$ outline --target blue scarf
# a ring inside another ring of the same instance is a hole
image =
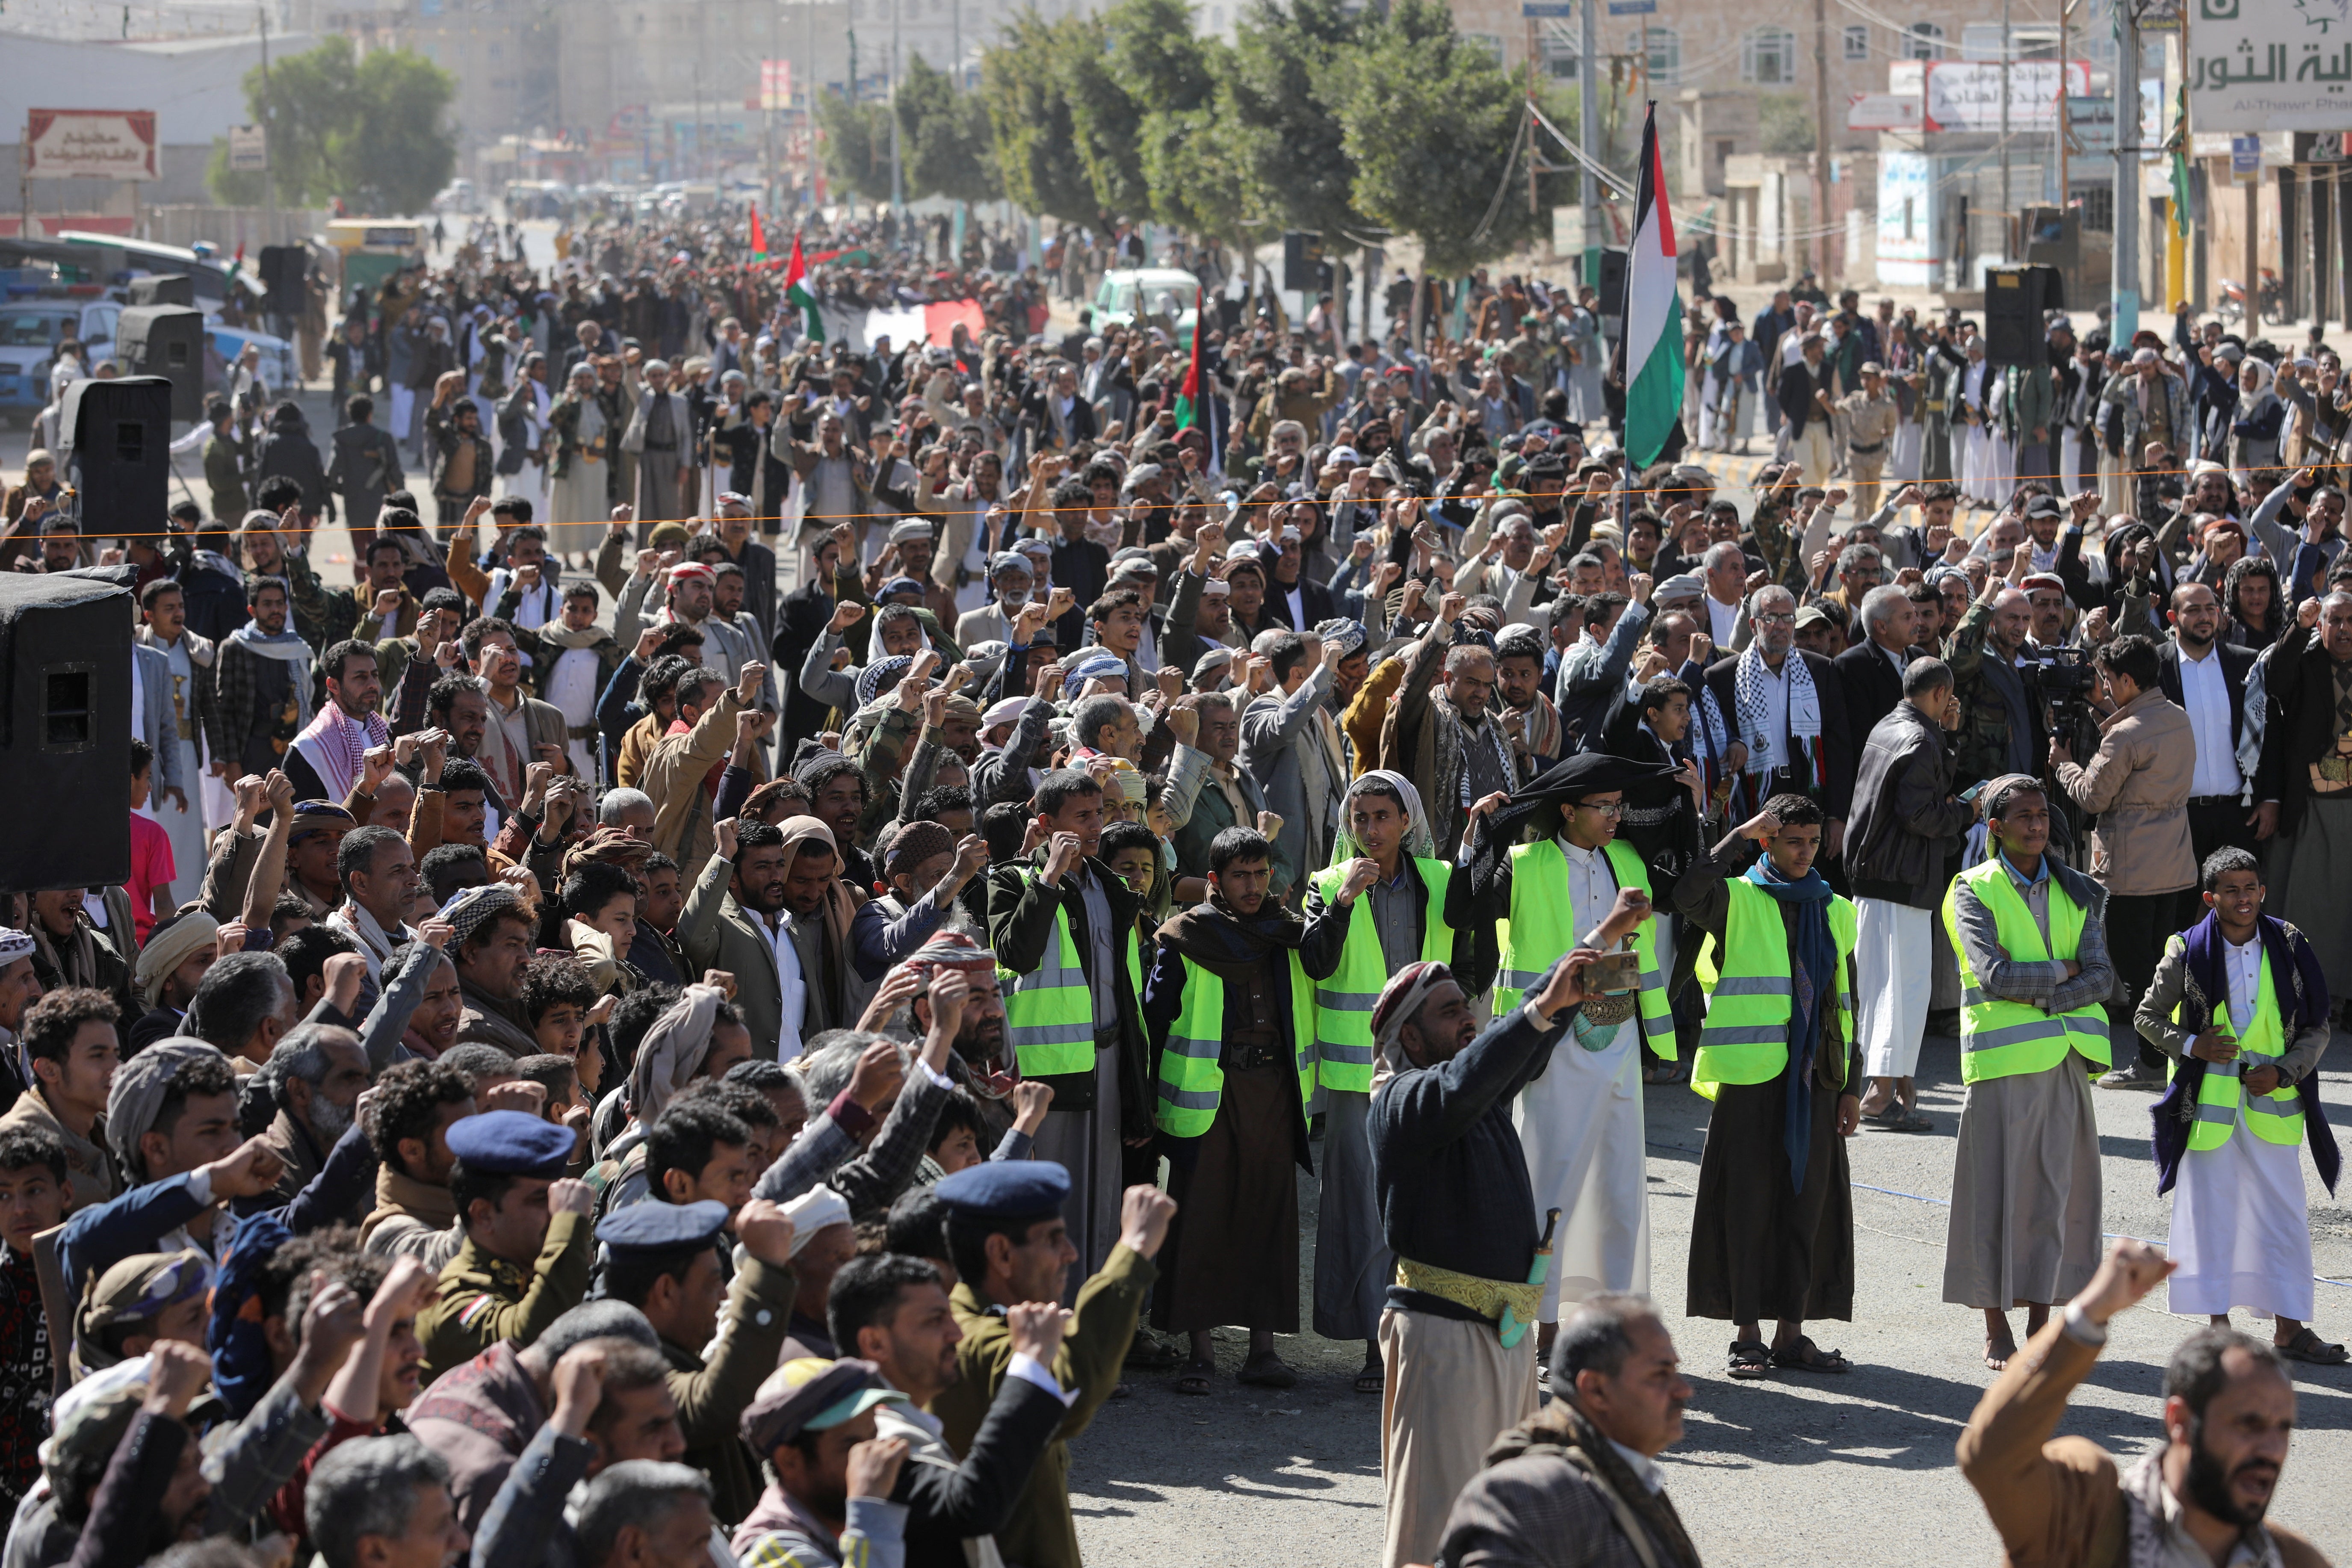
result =
[[[2280,920],[2259,915],[2257,927],[2284,1032],[2290,1041],[2304,1029],[2326,1021],[2330,1001],[2325,975],[2307,941]],[[2210,910],[2185,934],[2189,982],[2177,1015],[2180,1026],[2202,1033],[2227,1006],[2229,994],[2225,947],[2217,915]],[[2159,1196],[2174,1186],[2208,1063],[2186,1055],[2176,1065],[2171,1083],[2153,1109],[2152,1152],[2158,1167]],[[2296,1087],[2315,1166],[2332,1195],[2340,1173],[2340,1154],[2317,1095],[2317,1073],[2307,1073]]]
[[[1827,920],[1827,905],[1833,892],[1816,869],[1793,881],[1783,876],[1767,855],[1750,867],[1744,877],[1780,904],[1788,921],[1790,942],[1791,1005],[1783,1133],[1794,1190],[1801,1194],[1810,1150],[1811,1117],[1811,1077],[1822,1015],[1833,1008],[1839,990],[1836,945]]]

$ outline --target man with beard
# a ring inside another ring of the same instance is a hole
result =
[[[498,1110],[463,1119],[449,1131],[448,1143],[455,1157],[449,1186],[466,1240],[441,1273],[438,1297],[418,1315],[415,1333],[425,1350],[427,1382],[506,1339],[527,1345],[586,1294],[594,1244],[590,1218],[595,1195],[587,1184],[562,1177],[575,1143],[572,1131],[520,1111]]]
[[[860,905],[850,931],[853,961],[862,980],[877,983],[893,967],[927,942],[946,918],[956,910],[958,899],[971,880],[988,867],[986,840],[973,833],[958,839],[941,824],[925,819],[905,823],[891,841],[884,861],[890,891]]]
[[[692,970],[719,969],[738,977],[736,1001],[760,1055],[784,1063],[797,1058],[809,1038],[856,1021],[850,953],[851,894],[838,878],[839,860],[832,830],[813,816],[794,816],[779,826],[730,818],[717,826],[717,852],[703,868],[678,923],[677,936]]]
[[[1055,1090],[1055,1105],[1037,1140],[1036,1158],[1059,1163],[1070,1175],[1065,1215],[1084,1270],[1097,1272],[1116,1245],[1130,1161],[1140,1171],[1154,1169],[1146,1043],[1135,993],[1138,896],[1098,858],[1104,819],[1102,785],[1087,773],[1067,768],[1048,773],[1032,799],[1034,826],[1042,839],[1034,852],[992,868],[988,880],[989,941],[1011,981],[1005,1014],[1022,1079],[1045,1080]]]
[[[984,1132],[979,1142],[983,1151],[996,1149],[1017,1121],[1036,1121],[1053,1099],[1051,1086],[1039,1082],[1013,1082],[1004,1008],[994,953],[957,932],[943,931],[908,958],[905,969],[926,983],[908,1000],[908,1017],[912,1038],[919,1041],[929,1031],[931,1005],[927,979],[943,968],[961,973],[968,987],[945,1074],[975,1100]]]
[[[905,1467],[908,1563],[948,1568],[991,1558],[993,1535],[1067,1413],[1060,1399],[1026,1375],[1003,1378],[989,1410],[985,1437],[961,1460],[943,1437],[943,1425],[928,1411],[937,1397],[962,1381],[959,1347],[963,1338],[938,1268],[928,1259],[885,1253],[854,1258],[835,1275],[826,1305],[829,1331],[843,1354],[872,1364],[875,1377],[907,1399],[877,1406],[875,1436],[906,1441],[913,1463]],[[1007,1309],[1020,1351],[1041,1373],[1050,1368],[1060,1349],[1065,1319],[1050,1306],[1030,1302]]]
[[[1447,593],[1427,634],[1411,649],[1397,701],[1382,723],[1380,765],[1411,779],[1429,811],[1433,838],[1439,858],[1452,858],[1466,829],[1466,803],[1511,791],[1518,782],[1510,743],[1490,711],[1496,678],[1493,653],[1478,643],[1454,640],[1467,601],[1459,593]]]
[[[252,619],[222,640],[215,657],[215,731],[207,737],[212,773],[224,781],[249,773],[267,773],[279,765],[279,756],[310,721],[310,646],[288,628],[289,599],[284,582],[272,576],[254,578],[247,605]]]
[[[531,955],[535,922],[511,885],[493,883],[464,890],[441,909],[440,918],[453,929],[455,946],[451,952],[466,1009],[457,1034],[458,1042],[489,1044],[517,1058],[540,1053],[539,1043],[520,1004],[520,971]]]
[[[1399,1260],[1378,1331],[1385,1371],[1381,1457],[1386,1508],[1384,1568],[1432,1562],[1455,1498],[1475,1476],[1496,1433],[1536,1414],[1535,1348],[1526,1330],[1539,1312],[1538,1249],[1544,1237],[1511,1109],[1518,1091],[1542,1074],[1580,1013],[1585,973],[1601,954],[1589,947],[1565,954],[1526,988],[1527,999],[1479,1035],[1468,1000],[1444,963],[1412,963],[1388,982],[1370,1016],[1376,1051],[1390,1070],[1372,1098],[1367,1130],[1383,1238]]]
[[[357,1098],[369,1086],[369,1062],[355,1033],[331,1025],[305,1023],[280,1038],[261,1073],[268,1079],[278,1109],[261,1138],[281,1162],[282,1171],[271,1191],[237,1203],[238,1214],[282,1208],[317,1175],[333,1147],[354,1121]]]
[[[1855,770],[1845,709],[1843,682],[1828,659],[1795,647],[1797,604],[1788,589],[1769,584],[1751,595],[1748,610],[1755,638],[1745,649],[1707,668],[1698,700],[1700,722],[1693,728],[1706,757],[1738,776],[1727,814],[1743,821],[1773,795],[1801,794],[1822,807],[1826,821],[1820,857],[1827,863],[1840,858]],[[1738,767],[1730,766],[1737,747]]]
[[[1208,898],[1160,927],[1156,961],[1144,988],[1144,1018],[1158,1067],[1155,1124],[1171,1163],[1171,1190],[1181,1216],[1170,1234],[1163,1287],[1156,1293],[1155,1329],[1190,1334],[1192,1357],[1174,1384],[1179,1394],[1207,1394],[1214,1374],[1213,1328],[1237,1323],[1249,1331],[1249,1352],[1238,1377],[1245,1384],[1285,1389],[1297,1376],[1274,1350],[1273,1335],[1297,1332],[1298,1224],[1294,1160],[1312,1173],[1305,1116],[1315,1088],[1315,973],[1288,959],[1311,934],[1306,922],[1271,899],[1272,846],[1252,828],[1222,831],[1210,847]],[[1376,863],[1352,860],[1339,897],[1351,902],[1377,876]],[[1328,975],[1339,956],[1332,943],[1318,942],[1316,966]],[[1317,921],[1343,925],[1348,916],[1326,912]]]
[[[562,773],[571,773],[570,728],[560,710],[527,695],[522,687],[524,665],[511,625],[493,617],[482,617],[470,624],[460,640],[481,682],[487,700],[482,736],[471,756],[488,773],[503,801],[521,803],[530,763],[545,761]]]
[[[1985,1393],[1956,1446],[1960,1470],[1980,1495],[2011,1563],[2280,1563],[2284,1568],[2322,1568],[2326,1560],[2310,1540],[2265,1521],[2287,1456],[2297,1405],[2294,1389],[2273,1347],[2226,1328],[2208,1326],[2189,1336],[2172,1353],[2164,1375],[2164,1442],[2126,1468],[2084,1437],[2053,1438],[2072,1392],[2091,1373],[2115,1315],[2143,1300],[2173,1269],[2157,1247],[2118,1237],[2089,1282]]]

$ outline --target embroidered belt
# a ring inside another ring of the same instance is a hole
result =
[[[1540,1312],[1542,1285],[1525,1281],[1511,1282],[1490,1280],[1398,1257],[1395,1283],[1406,1289],[1446,1300],[1499,1323],[1507,1307],[1523,1322],[1536,1321]]]

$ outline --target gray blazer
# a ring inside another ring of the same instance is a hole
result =
[[[135,716],[139,737],[148,742],[155,756],[152,794],[158,796],[173,788],[186,793],[194,784],[180,777],[181,758],[172,698],[172,675],[169,657],[163,650],[134,642],[131,648],[141,682],[142,704],[141,712]]]
[[[1238,765],[1256,781],[1270,810],[1282,817],[1285,825],[1274,843],[1272,893],[1279,896],[1310,872],[1321,869],[1329,854],[1333,815],[1349,782],[1344,772],[1334,767],[1313,719],[1331,689],[1330,672],[1318,663],[1297,691],[1286,697],[1271,691],[1252,700],[1242,719]],[[1321,775],[1324,786],[1325,821],[1309,823],[1309,769]]]

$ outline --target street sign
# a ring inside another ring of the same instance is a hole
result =
[[[2261,139],[2259,134],[2233,135],[2231,140],[2231,179],[2234,184],[2250,184],[2259,183],[2261,164]]]
[[[1923,124],[1924,107],[1918,95],[1865,94],[1856,96],[1851,100],[1846,121],[1847,129],[1857,131],[1884,130],[1917,131]]]
[[[265,172],[269,168],[265,129],[257,125],[234,125],[228,129],[228,166],[232,172]]]
[[[1613,16],[1625,16],[1655,14],[1657,7],[1654,0],[1608,0],[1608,14]]]

